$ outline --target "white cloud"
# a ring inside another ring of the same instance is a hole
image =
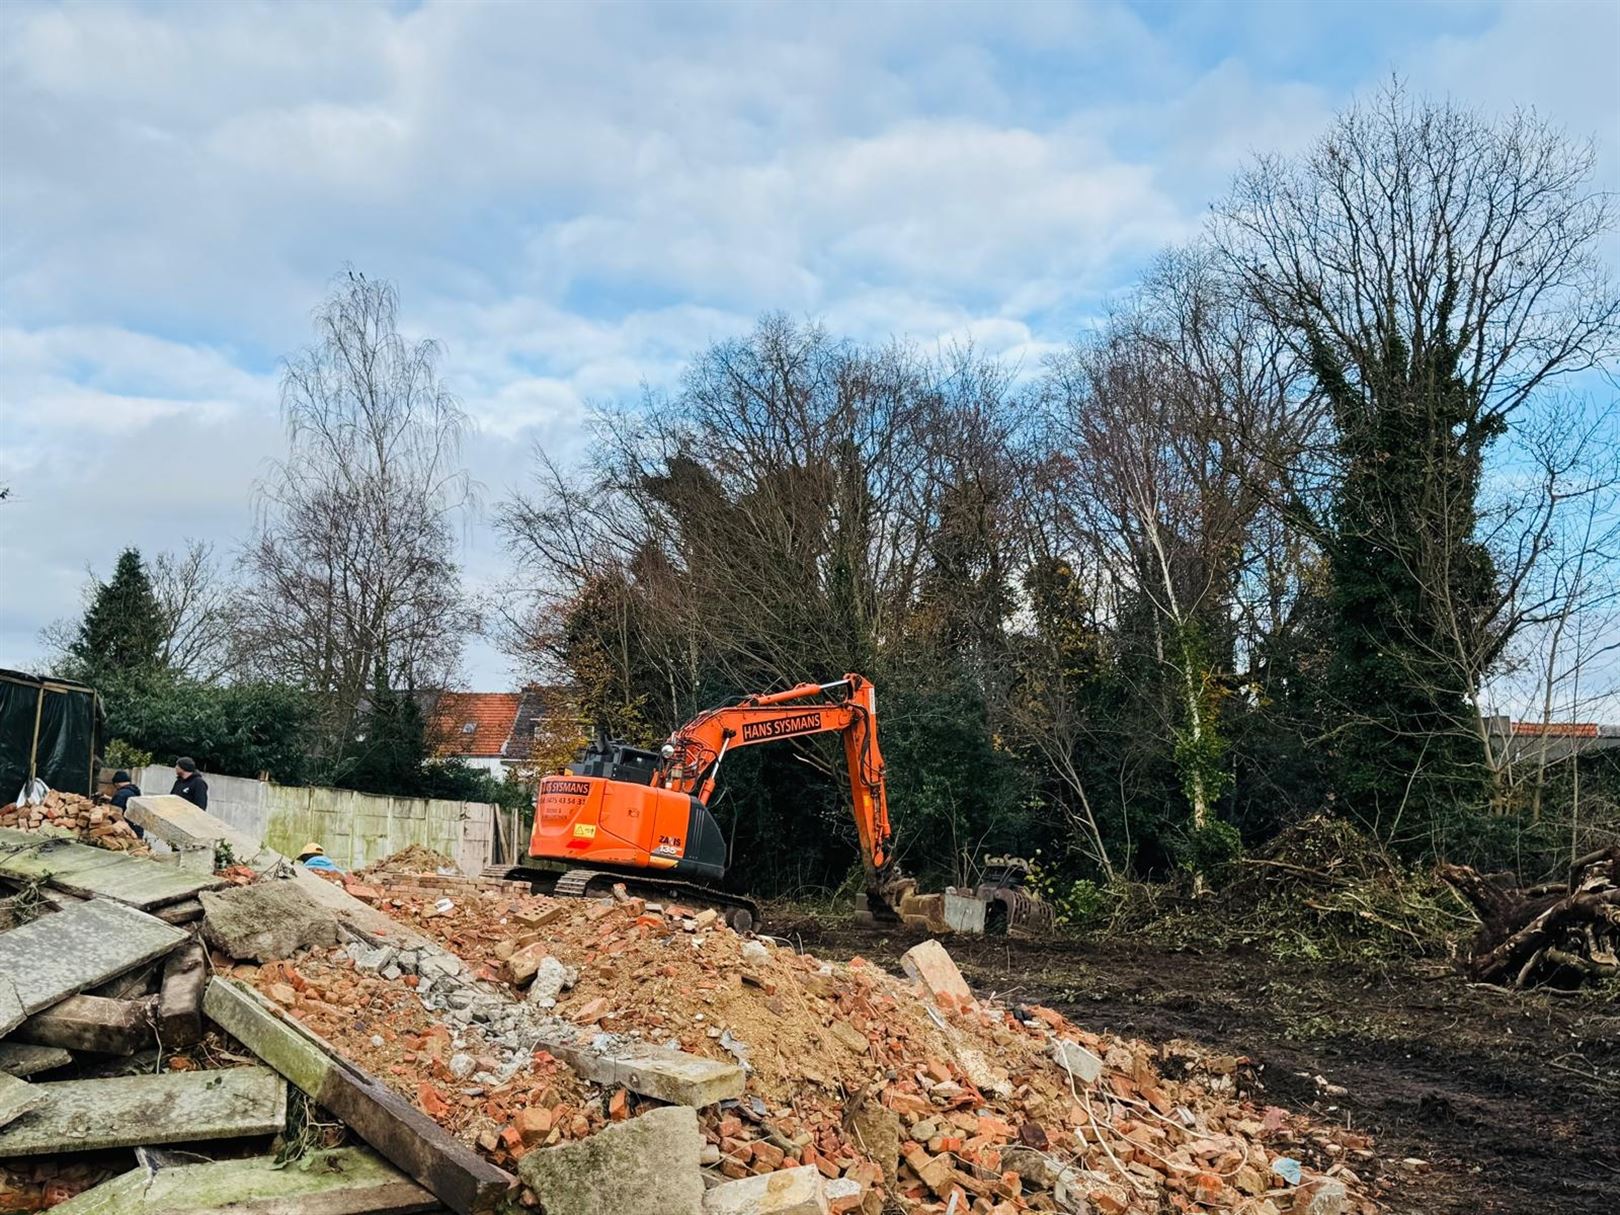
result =
[[[444,342],[446,376],[479,424],[468,458],[494,498],[522,481],[530,444],[577,451],[587,404],[671,381],[694,349],[745,330],[765,308],[818,317],[856,338],[965,342],[1032,367],[1163,244],[1189,234],[1237,161],[1252,149],[1299,147],[1343,99],[1344,88],[1311,75],[1312,17],[1301,9],[1283,29],[1269,6],[1255,10],[1225,62],[1204,60],[1227,22],[1197,11],[1140,14],[1125,4],[738,5],[685,3],[500,5],[470,2],[207,5],[13,2],[0,10],[0,471],[29,490],[4,510],[5,558],[45,590],[0,606],[0,665],[42,620],[72,609],[83,565],[106,566],[126,542],[163,548],[194,529],[226,542],[247,530],[251,479],[279,446],[275,360],[309,340],[308,314],[344,262],[400,284],[406,328]],[[1564,5],[1470,14],[1468,33],[1407,39],[1403,62],[1419,80],[1494,103],[1502,91],[1545,102],[1578,128],[1609,114],[1606,171],[1614,178],[1614,14]],[[500,559],[486,528],[469,533],[468,562],[482,578]],[[40,496],[41,485],[86,483],[93,492]]]

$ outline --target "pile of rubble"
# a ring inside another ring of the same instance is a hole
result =
[[[860,960],[836,965],[726,928],[713,909],[644,902],[620,887],[601,901],[562,900],[531,894],[525,884],[456,876],[428,849],[337,879],[317,878],[174,799],[136,799],[133,820],[186,855],[226,839],[238,863],[227,877],[134,857],[120,861],[147,871],[78,903],[69,864],[58,910],[0,936],[0,970],[32,961],[56,977],[26,988],[16,1021],[0,1021],[0,1074],[55,1032],[57,1053],[0,1089],[0,1211],[40,1209],[83,1189],[59,1209],[68,1214],[213,1210],[204,1193],[231,1193],[237,1211],[541,1210],[546,1215],[823,1215],[1209,1212],[1321,1215],[1377,1210],[1357,1170],[1373,1157],[1365,1139],[1242,1099],[1234,1077],[1243,1061],[1180,1044],[1162,1048],[1081,1029],[1050,1009],[976,997],[937,941],[909,951],[902,978]],[[86,915],[111,917],[88,961],[57,968],[44,953]],[[156,881],[155,871],[200,884],[140,908],[117,899]],[[151,1150],[159,1142],[201,1144],[184,1165]],[[146,1074],[107,1078],[107,1058],[139,1059]],[[156,913],[188,902],[201,914],[177,928]],[[0,831],[0,881],[23,842]],[[114,1005],[142,1008],[116,1037]]]
[[[89,797],[52,790],[36,805],[7,804],[0,807],[0,827],[36,831],[55,828],[72,833],[87,842],[112,850],[146,851],[137,834],[118,809],[110,804],[99,804]]]

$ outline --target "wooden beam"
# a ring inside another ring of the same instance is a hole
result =
[[[242,983],[216,976],[209,981],[204,998],[205,1015],[240,1041],[263,1061],[348,1125],[353,1132],[460,1215],[482,1215],[495,1211],[516,1184],[515,1179],[448,1134],[443,1128],[364,1071],[340,1057],[332,1047]]]
[[[103,899],[94,899],[40,918],[0,934],[0,1036],[7,1035],[28,1016],[166,954],[187,937],[184,932],[130,907]]]
[[[70,1050],[127,1056],[156,1043],[152,1000],[123,1000],[91,995],[72,996],[29,1018],[13,1034],[17,1040],[43,1046],[53,1046]]]
[[[285,1168],[269,1156],[165,1168],[153,1174],[141,1169],[122,1174],[52,1209],[54,1215],[416,1215],[443,1210],[435,1197],[366,1148],[353,1147],[311,1152]]]
[[[265,1068],[248,1067],[214,1071],[196,1071],[44,1083],[32,1086],[43,1100],[37,1108],[0,1130],[0,1158],[276,1134],[284,1128],[288,1095],[283,1079]]]

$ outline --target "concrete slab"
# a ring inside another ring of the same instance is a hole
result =
[[[129,800],[124,815],[133,824],[178,850],[206,847],[211,848],[220,841],[231,843],[240,834],[222,821],[177,795],[142,795]]]
[[[128,855],[58,838],[47,838],[28,832],[0,828],[0,875],[18,880],[45,879],[50,886],[83,897],[101,896],[144,909],[182,901],[204,890],[229,884],[208,874],[191,874],[145,857]]]
[[[4,1127],[22,1115],[38,1107],[42,1101],[35,1086],[8,1074],[0,1074],[0,1127]]]
[[[286,1118],[287,1094],[284,1080],[268,1069],[253,1067],[213,1071],[179,1072],[34,1084],[43,1101],[34,1109],[0,1130],[0,1158],[89,1150],[264,1135],[281,1132]]]
[[[927,940],[909,949],[902,955],[901,965],[907,975],[922,985],[934,1003],[943,1009],[970,1007],[974,1002],[973,994],[946,950],[937,940]]]
[[[164,955],[186,938],[185,932],[130,907],[103,899],[94,899],[48,915],[0,934],[0,1036],[8,1034],[29,1015]]]
[[[9,1041],[0,1041],[0,1072],[19,1078],[23,1078],[66,1065],[72,1061],[72,1055],[64,1048]]]
[[[694,1109],[674,1106],[655,1109],[628,1121],[613,1123],[585,1139],[525,1153],[518,1162],[518,1173],[550,1215],[703,1215],[704,1183],[699,1161],[703,1142]]]
[[[284,1168],[269,1156],[166,1168],[152,1174],[140,1168],[112,1179],[52,1209],[55,1215],[415,1215],[443,1210],[434,1196],[365,1148],[344,1148],[313,1152]]]

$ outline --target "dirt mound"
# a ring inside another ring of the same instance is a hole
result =
[[[431,874],[446,870],[459,874],[459,868],[454,860],[423,845],[413,844],[376,862],[360,872],[367,876],[420,874],[425,873]]]

